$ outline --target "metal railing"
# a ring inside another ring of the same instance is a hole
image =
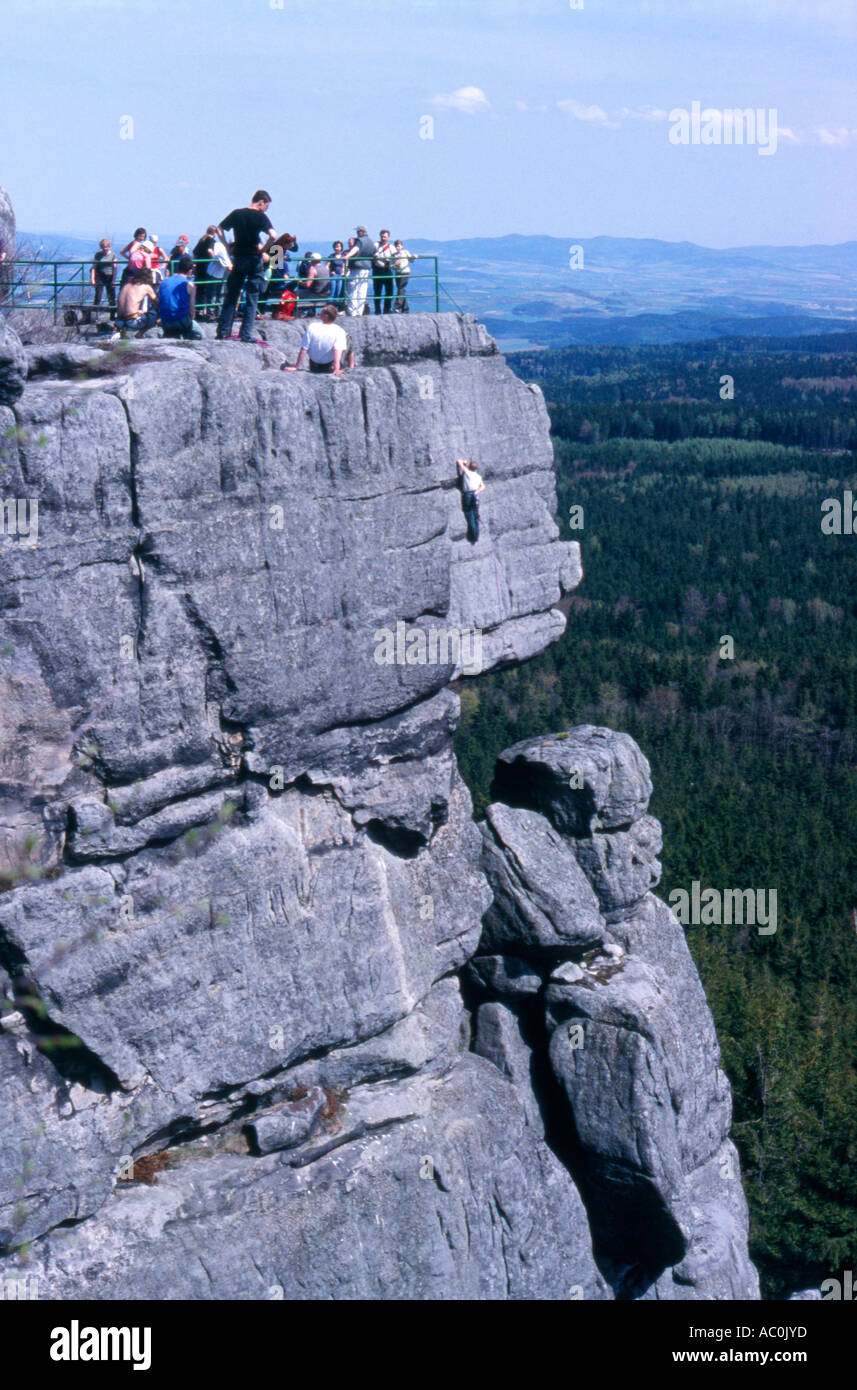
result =
[[[111,312],[103,289],[99,306],[94,303],[95,287],[90,283],[93,260],[45,260],[35,258],[4,261],[1,307],[4,311],[37,310],[51,312],[55,323],[61,314],[71,310],[86,310],[95,315]],[[273,270],[259,297],[259,313],[275,313],[284,286],[294,286],[298,301],[295,307],[296,317],[309,316],[327,302],[335,302],[343,311],[347,307],[349,276],[345,277],[342,295],[335,298],[308,292],[305,279],[297,276],[297,267],[309,253],[291,253],[289,267]],[[421,255],[412,264],[403,292],[409,309],[439,312],[440,287],[437,255]],[[199,271],[210,263],[208,259],[195,260],[195,278],[201,310],[219,308],[226,279],[209,279]],[[371,314],[375,309],[375,272],[370,270],[366,302]],[[400,294],[394,270],[389,273],[392,280],[392,299],[394,306]],[[114,288],[118,295],[119,277],[127,265],[119,260]],[[324,254],[321,264],[326,270],[330,252]]]

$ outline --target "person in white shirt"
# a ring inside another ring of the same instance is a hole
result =
[[[331,374],[342,377],[341,363],[348,346],[346,333],[337,323],[338,311],[335,305],[327,304],[322,308],[320,318],[309,321],[303,335],[301,348],[295,366],[284,366],[283,371],[291,372],[299,370],[305,357],[309,357],[310,372]]]
[[[466,517],[468,538],[471,543],[476,543],[479,538],[479,508],[478,497],[484,490],[485,484],[477,469],[477,465],[473,460],[457,459],[456,463],[461,483],[463,509]]]

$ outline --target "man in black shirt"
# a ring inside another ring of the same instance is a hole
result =
[[[242,342],[252,342],[254,325],[259,296],[263,287],[263,270],[268,251],[278,237],[267,215],[271,199],[266,191],[258,190],[248,207],[234,210],[219,224],[224,231],[232,231],[234,237],[233,268],[228,276],[225,295],[216,333],[217,339],[226,339],[230,337],[236,309],[242,288],[246,291],[240,337]],[[260,247],[260,235],[266,238]]]

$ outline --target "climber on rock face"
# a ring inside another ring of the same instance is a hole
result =
[[[468,538],[471,543],[476,543],[479,538],[479,508],[478,497],[484,490],[485,484],[477,469],[477,465],[473,460],[457,459],[456,463],[461,483],[463,508],[467,522]]]

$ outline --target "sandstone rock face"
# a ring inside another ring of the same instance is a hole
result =
[[[10,198],[6,190],[0,187],[0,300],[2,300],[3,288],[8,280],[8,272],[4,272],[2,266],[14,257],[16,242],[16,221]]]
[[[727,1287],[751,1298],[739,1182],[728,1222],[709,1171],[724,1149],[728,1109],[706,1005],[675,920],[647,892],[656,874],[657,824],[645,822],[649,772],[636,746],[606,731],[573,731],[585,776],[584,803],[565,806],[562,756],[550,750],[549,794],[525,788],[530,756],[506,758],[512,790],[479,830],[451,748],[459,708],[454,678],[532,656],[564,630],[560,601],[580,579],[578,548],[558,539],[552,459],[544,401],[512,376],[483,330],[465,315],[419,315],[350,323],[360,366],[343,380],[280,372],[298,354],[299,328],[274,324],[266,346],[145,342],[97,351],[57,344],[29,351],[24,394],[0,415],[4,495],[29,502],[29,529],[0,536],[0,1126],[0,1273],[35,1278],[45,1298],[532,1298],[693,1297]],[[453,461],[462,452],[480,459],[487,482],[479,543],[467,543]],[[658,1218],[650,1250],[604,1215],[614,1187]],[[584,1061],[551,1042],[579,1016],[592,1033]],[[589,1103],[617,1065],[622,1089]]]
[[[23,390],[26,373],[26,360],[25,353],[17,334],[0,313],[0,406],[8,406],[18,398]],[[11,273],[8,263],[14,258],[16,239],[16,224],[10,200],[5,190],[0,187],[0,307],[8,293]]]
[[[597,1260],[619,1298],[758,1298],[758,1282],[746,1250],[747,1215],[735,1150],[729,1140],[731,1101],[710,1013],[679,922],[650,889],[659,878],[660,825],[646,813],[651,786],[648,765],[633,740],[608,730],[583,725],[563,735],[519,745],[500,756],[496,783],[519,805],[543,804],[546,814],[492,805],[485,825],[483,865],[495,899],[485,918],[484,946],[503,949],[502,970],[492,957],[477,957],[466,974],[478,1004],[480,1051],[496,1060],[495,1019],[482,1020],[486,1010],[512,1010],[526,1027],[533,1069],[549,1067],[556,1089],[544,1091],[548,1138],[577,1177],[587,1206]],[[536,971],[545,985],[541,992],[513,988]],[[573,919],[586,924],[586,938],[574,939]],[[571,864],[589,888],[590,901],[581,894]]]

